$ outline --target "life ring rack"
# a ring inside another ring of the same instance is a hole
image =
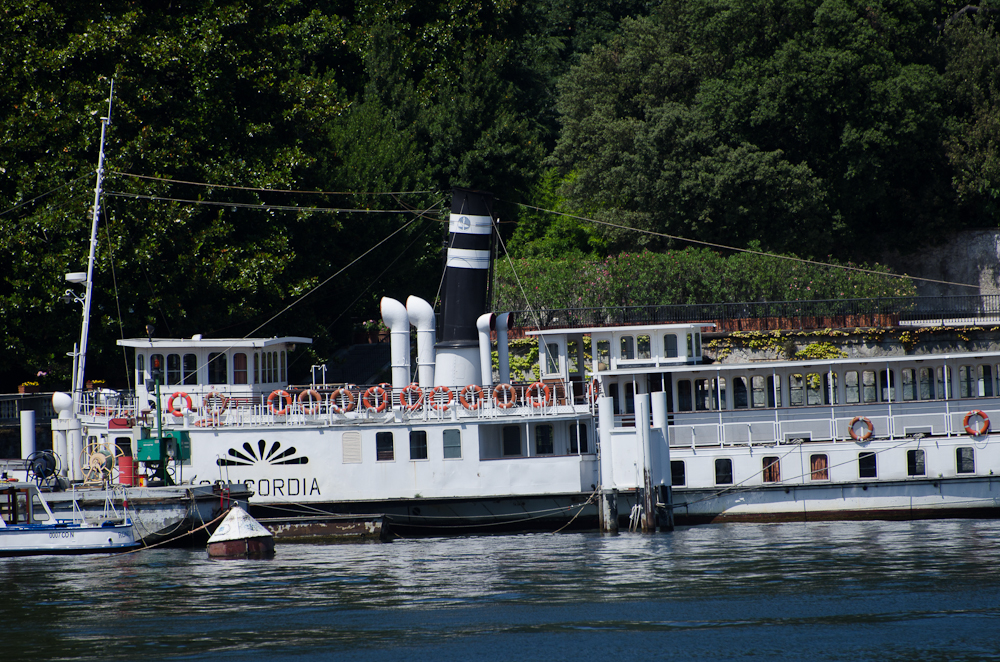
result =
[[[362,399],[362,403],[367,410],[377,413],[385,412],[388,402],[386,390],[382,385],[369,387],[365,392]]]
[[[451,405],[454,400],[454,392],[447,386],[440,385],[433,388],[429,397],[432,408],[439,411],[447,410]],[[446,399],[443,401],[439,401],[438,397],[438,393],[446,395]]]
[[[466,410],[477,410],[482,406],[484,399],[484,394],[481,386],[474,384],[469,384],[462,389],[459,393],[459,401]]]
[[[986,434],[990,429],[990,421],[986,413],[981,410],[972,410],[966,414],[963,420],[963,425],[965,432],[971,436],[981,436]],[[973,416],[978,416],[982,421],[981,427],[974,428],[970,423]]]
[[[541,382],[534,382],[524,391],[524,398],[526,405],[529,401],[534,408],[548,407],[551,402],[551,392],[549,386]],[[533,392],[538,395],[532,395]]]
[[[186,409],[193,410],[193,405],[192,398],[185,392],[178,391],[174,393],[168,398],[166,406],[168,413],[174,416],[179,417],[183,416],[182,409],[175,409],[173,405],[174,401],[179,398],[184,400],[186,403]]]
[[[423,403],[424,397],[423,389],[414,381],[399,391],[399,403],[406,411],[414,411],[420,408]]]
[[[276,390],[271,392],[267,399],[267,407],[270,412],[275,415],[280,416],[286,415],[291,407],[293,402],[292,397],[286,390]],[[283,401],[284,407],[277,409],[282,405],[279,404]],[[276,400],[279,403],[276,405]]]
[[[515,387],[508,383],[502,383],[495,387],[493,391],[493,397],[497,406],[502,409],[507,409],[513,407],[516,403],[517,396]]]
[[[341,414],[350,412],[354,410],[356,402],[356,398],[353,390],[349,387],[341,387],[333,391],[330,395],[328,400],[330,409],[335,413]]]
[[[314,389],[309,388],[302,391],[298,394],[297,400],[300,405],[301,411],[306,415],[312,415],[319,412],[320,407],[322,403],[322,396]],[[304,404],[308,401],[311,404]]]
[[[867,417],[861,416],[855,416],[849,424],[848,430],[852,439],[856,441],[864,441],[872,437],[874,431],[874,427],[871,421]],[[856,431],[855,427],[858,422],[863,423],[864,431],[860,434]]]

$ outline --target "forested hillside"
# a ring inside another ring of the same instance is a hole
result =
[[[1000,47],[993,8],[927,2],[711,1],[675,2],[530,0],[406,2],[80,0],[72,3],[4,0],[0,32],[2,139],[0,143],[0,389],[43,372],[65,376],[79,325],[79,305],[61,303],[64,273],[86,267],[98,140],[112,76],[115,84],[87,375],[119,381],[122,360],[114,339],[142,335],[150,322],[158,335],[242,336],[290,334],[314,336],[319,358],[349,339],[354,320],[374,317],[380,295],[435,297],[441,273],[442,214],[452,184],[494,191],[507,248],[541,284],[549,269],[581,271],[631,262],[619,254],[685,248],[667,234],[816,258],[865,261],[869,247],[887,241],[907,250],[951,228],[995,226],[1000,198]],[[765,266],[766,274],[747,286],[723,287],[720,282],[634,290],[627,297],[775,296],[751,284],[793,277]],[[638,257],[651,282],[670,277],[668,256]],[[715,264],[722,256],[686,253],[673,263]],[[612,223],[600,225],[532,210],[521,203]],[[878,292],[899,292],[898,281]]]

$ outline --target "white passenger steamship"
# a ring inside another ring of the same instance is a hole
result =
[[[255,516],[360,512],[386,513],[393,526],[418,532],[594,526],[600,517],[606,530],[626,521],[647,528],[691,521],[982,516],[997,514],[1000,479],[993,489],[1000,455],[989,426],[996,413],[1000,353],[928,355],[871,359],[703,364],[700,323],[538,330],[541,378],[535,383],[512,383],[508,368],[506,316],[485,311],[492,215],[490,195],[457,189],[453,198],[440,339],[432,306],[420,299],[382,300],[382,317],[390,330],[392,383],[371,385],[287,385],[290,355],[311,339],[298,337],[255,339],[128,339],[118,343],[135,350],[136,394],[130,398],[81,397],[79,415],[88,434],[137,451],[160,426],[171,435],[171,474],[195,482],[244,481],[256,492],[249,505]],[[416,362],[410,361],[411,326],[416,328]],[[496,349],[500,370],[494,375],[490,356]],[[163,367],[159,395],[153,376]]]

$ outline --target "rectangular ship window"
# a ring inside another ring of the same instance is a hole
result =
[[[877,470],[876,453],[869,451],[859,452],[858,459],[859,478],[877,478]]]
[[[907,475],[912,476],[922,476],[926,475],[925,464],[925,455],[923,450],[919,449],[907,450]]]
[[[553,430],[553,426],[547,424],[535,425],[535,435],[536,447],[535,451],[537,455],[546,455],[554,453]]]
[[[503,437],[502,442],[503,456],[520,456],[523,454],[521,446],[520,426],[504,426],[502,430]]]
[[[377,461],[394,461],[394,445],[392,432],[376,432],[376,457]]]
[[[715,460],[715,481],[717,485],[733,483],[733,471],[732,460],[728,458],[720,458]]]
[[[685,462],[683,461],[677,461],[675,460],[670,462],[671,470],[671,478],[672,486],[682,486],[686,485]]]
[[[459,429],[445,429],[443,432],[443,450],[445,459],[458,459],[462,457],[461,446],[461,433]]]
[[[420,430],[412,430],[409,435],[410,451],[410,460],[424,460],[428,458],[427,449],[427,435],[426,431]]]
[[[956,455],[957,473],[975,473],[974,450],[972,447],[960,447],[956,449]]]
[[[571,423],[569,427],[570,439],[570,453],[581,453],[585,454],[589,452],[588,449],[587,426]]]
[[[811,480],[829,480],[828,461],[827,455],[823,454],[810,455],[810,476]]]
[[[762,459],[763,469],[763,482],[767,483],[780,482],[780,472],[779,457],[775,456],[767,456]]]

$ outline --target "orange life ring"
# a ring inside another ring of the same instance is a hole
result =
[[[378,413],[382,412],[386,409],[388,402],[386,391],[382,386],[373,386],[365,391],[362,401],[366,409]]]
[[[198,420],[193,424],[198,427],[217,427],[221,425],[221,419],[220,412],[213,410],[204,418]]]
[[[268,396],[267,403],[268,409],[274,414],[279,416],[287,414],[292,404],[292,397],[287,391],[281,390],[275,390]],[[284,400],[285,406],[280,409],[276,409],[275,404],[275,400],[279,401]]]
[[[459,392],[459,400],[463,407],[468,410],[477,410],[482,406],[483,398],[483,390],[479,385],[469,384]]]
[[[316,390],[312,389],[307,389],[300,392],[296,400],[300,403],[302,412],[307,415],[311,415],[318,412],[322,402],[322,398]],[[308,405],[303,405],[307,400],[311,403]]]
[[[202,399],[203,410],[215,413],[226,409],[228,405],[228,398],[224,395],[216,391],[208,392]],[[210,406],[212,398],[217,398],[220,402],[220,406],[216,408]]]
[[[872,435],[874,431],[873,425],[869,419],[863,416],[856,416],[851,421],[849,425],[849,435],[856,441],[863,441],[869,439]],[[866,429],[860,436],[855,430],[855,423],[862,422]]]
[[[972,436],[980,436],[986,434],[990,428],[990,422],[988,417],[982,410],[972,410],[966,414],[963,420],[963,425],[966,433]],[[974,428],[970,426],[970,419],[974,416],[979,416],[982,420],[982,424],[981,428]]]
[[[600,393],[600,382],[595,378],[591,380],[591,381],[588,387],[587,395],[588,401],[592,404],[596,402],[596,400]]]
[[[332,411],[338,414],[354,411],[356,399],[353,391],[349,388],[337,388],[329,397],[329,405]]]
[[[450,407],[454,399],[454,394],[448,386],[436,386],[433,389],[429,398],[432,406],[435,410],[445,410]],[[447,400],[443,402],[438,402],[437,395],[438,393],[443,393],[447,395]]]
[[[507,409],[513,406],[516,402],[516,389],[510,384],[505,383],[497,385],[492,393],[497,406],[503,409]],[[503,394],[503,398],[500,396]]]
[[[536,408],[550,405],[551,399],[551,394],[549,386],[540,382],[536,382],[527,387],[524,393],[524,399],[526,404],[529,402]],[[533,391],[544,397],[535,398],[532,394]]]
[[[399,397],[400,405],[409,411],[413,411],[417,409],[422,405],[424,396],[423,391],[417,383],[412,383],[400,390]],[[416,399],[412,400],[414,396]]]
[[[172,415],[178,417],[182,416],[182,409],[174,409],[173,404],[175,399],[182,398],[186,401],[186,407],[189,411],[193,409],[193,405],[191,397],[186,392],[175,392],[167,399],[167,411]]]

